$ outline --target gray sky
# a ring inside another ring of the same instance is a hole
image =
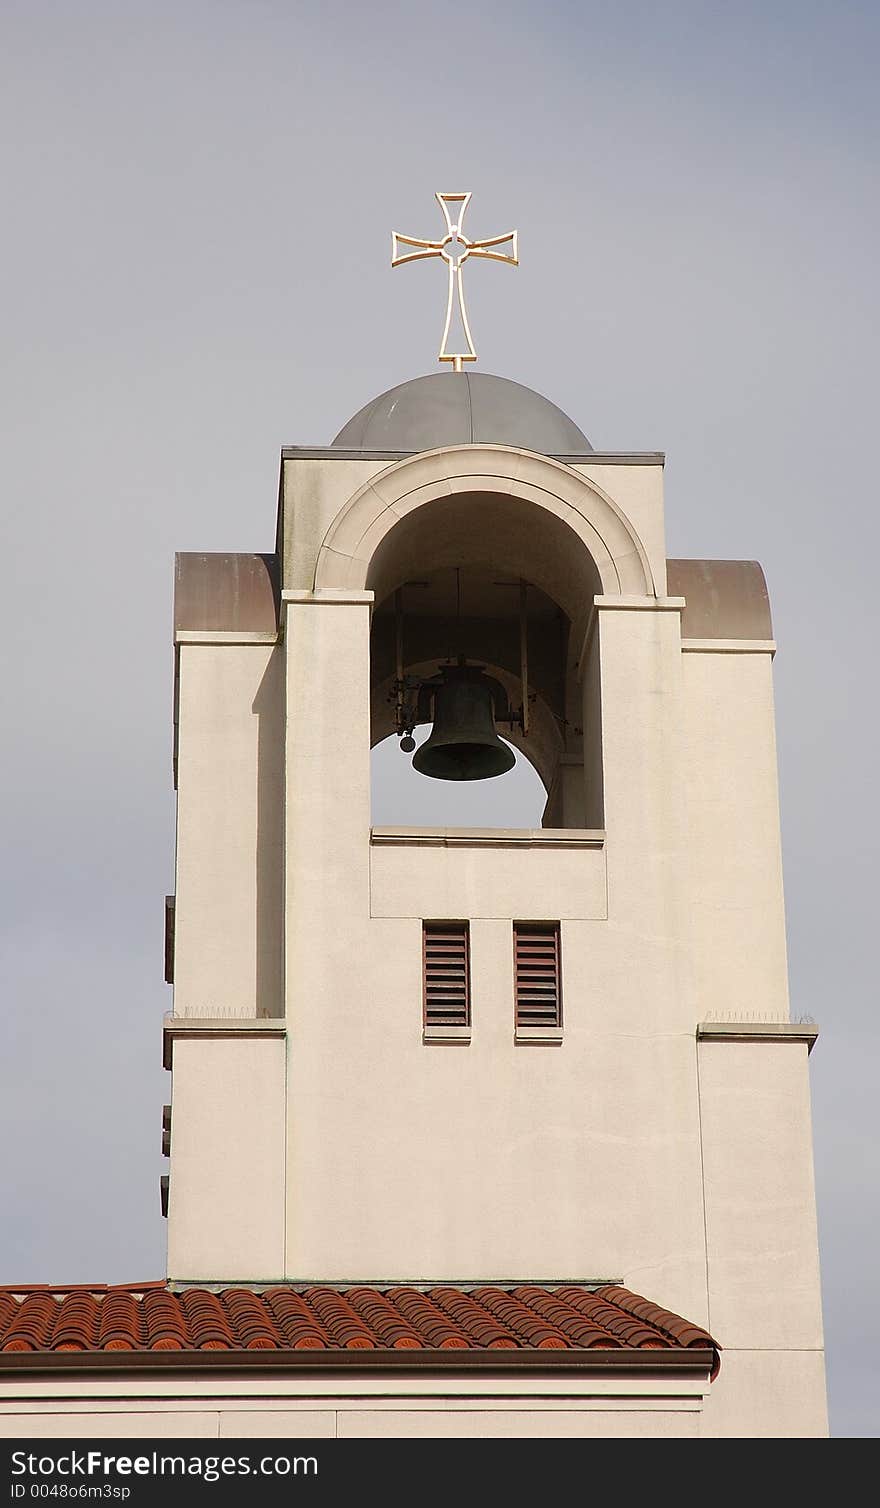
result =
[[[163,896],[173,885],[170,608],[173,550],[271,550],[281,444],[325,443],[371,395],[434,367],[443,311],[442,270],[430,262],[389,272],[390,230],[437,235],[436,189],[472,189],[471,236],[520,228],[522,266],[470,268],[469,304],[481,368],[532,385],[563,407],[599,448],[666,449],[669,554],[760,558],[769,579],[777,638],[776,683],[793,1014],[815,1016],[823,1031],[811,1060],[832,1422],[838,1435],[880,1434],[877,1132],[876,550],[878,7],[870,3],[597,3],[593,0],[447,0],[446,4],[296,0],[0,0],[2,568],[3,818],[0,1281],[132,1281],[165,1271],[158,1197],[160,1114],[168,1082],[160,1067]]]

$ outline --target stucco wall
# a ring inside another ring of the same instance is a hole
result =
[[[823,1343],[806,1045],[799,1043],[702,1043],[698,1045],[711,1324],[728,1346],[744,1349],[821,1350]]]
[[[769,652],[727,652],[720,648],[714,652],[687,652],[682,655],[683,694],[682,783],[686,807],[689,939],[695,994],[701,1018],[787,1020],[789,1012],[771,657]]]
[[[367,1380],[354,1376],[349,1380],[310,1385],[293,1379],[215,1379],[182,1378],[22,1381],[0,1381],[0,1438],[109,1437],[304,1439],[389,1437],[452,1438],[673,1438],[698,1436],[709,1382],[705,1377],[606,1380],[510,1381],[453,1376],[404,1380],[379,1377]]]
[[[704,1412],[700,1422],[701,1436],[708,1438],[825,1438],[828,1433],[824,1357],[822,1350],[743,1350],[732,1348],[724,1352],[722,1371],[706,1399]]]
[[[169,1213],[168,1276],[214,1280],[262,1281],[283,1269],[285,1174],[285,1045],[283,1040],[177,1040],[174,1048]]]
[[[283,1016],[282,825],[284,686],[283,651],[273,645],[201,642],[180,644],[174,1010],[182,1016]]]
[[[287,878],[289,1078],[287,1278],[622,1276],[700,1323],[706,1308],[693,1009],[682,987],[682,906],[674,901],[679,852],[675,776],[680,675],[675,612],[608,611],[599,628],[609,704],[603,723],[609,769],[607,792],[609,894],[607,922],[600,850],[562,854],[564,1034],[561,1045],[518,1045],[513,1034],[512,918],[547,915],[546,850],[533,855],[488,847],[475,855],[434,847],[373,849],[374,893],[385,916],[370,915],[367,660],[368,603],[309,599],[288,606]],[[420,916],[437,914],[445,894],[455,914],[471,918],[473,1034],[468,1046],[422,1044]],[[346,738],[340,740],[332,702],[321,696],[329,677],[348,710]],[[632,699],[644,696],[653,716],[632,718]],[[516,866],[516,911],[511,902],[510,865]],[[618,685],[626,687],[627,705],[613,705]],[[477,871],[483,898],[467,883]]]

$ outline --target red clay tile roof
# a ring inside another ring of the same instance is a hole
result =
[[[717,1360],[717,1344],[705,1330],[617,1285],[579,1286],[437,1285],[423,1290],[412,1286],[275,1286],[260,1291],[236,1286],[216,1292],[201,1287],[172,1291],[162,1282],[127,1288],[0,1288],[0,1353],[101,1352],[409,1351],[478,1352],[542,1351],[713,1352]]]

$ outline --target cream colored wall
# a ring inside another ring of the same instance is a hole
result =
[[[759,1042],[700,1042],[698,1050],[709,1291],[709,1327],[725,1347],[722,1374],[712,1393],[702,1430],[711,1436],[776,1437],[827,1434],[821,1309],[806,1044]],[[770,647],[726,644],[686,646],[682,658],[683,696],[682,780],[686,803],[688,898],[688,944],[696,1009],[702,1019],[735,1023],[788,1021],[789,1009]]]
[[[827,1435],[821,1302],[806,1044],[798,1042],[700,1042],[698,1049],[705,1196],[710,1328],[725,1346],[722,1375],[703,1429],[715,1435]]]
[[[180,646],[174,1011],[180,1016],[283,1016],[282,951],[282,824],[284,685],[283,651],[270,644],[186,643]]]
[[[361,460],[332,455],[286,456],[282,459],[281,492],[285,536],[284,583],[286,587],[310,589],[314,584],[314,566],[319,544],[344,504],[366,483],[388,471],[393,464],[386,459]],[[574,464],[570,470],[596,483],[634,524],[650,558],[659,594],[665,590],[665,540],[662,459],[652,460],[650,464],[600,460]],[[514,456],[521,452],[505,447]]]
[[[496,836],[474,837],[471,842],[454,830],[445,841],[441,833],[418,836],[415,830],[409,841],[402,835],[392,843],[374,838],[371,848],[370,908],[372,917],[410,917],[443,919],[492,917],[549,920],[605,917],[607,908],[605,865],[601,834],[592,845],[554,842],[551,830],[536,830],[533,846],[514,846],[501,829]]]
[[[287,1269],[323,1279],[338,1273],[342,1252],[336,1254],[332,1273],[325,1265],[327,1247],[343,1232],[345,1260],[358,1248],[359,1197],[347,1208],[347,1180],[369,1147],[373,1128],[354,1113],[371,1075],[373,1054],[358,1058],[359,1034],[370,1021],[363,990],[370,963],[369,878],[369,593],[356,600],[310,597],[286,603],[287,699],[285,846],[286,922],[286,986],[289,1061]]]
[[[723,1353],[721,1373],[709,1392],[700,1424],[700,1433],[705,1438],[824,1438],[828,1433],[824,1357],[822,1350],[742,1350],[730,1348]]]
[[[366,562],[387,526],[429,497],[481,488],[528,498],[580,529],[585,519],[593,517],[582,533],[625,590],[644,590],[646,575],[658,596],[665,592],[666,560],[663,539],[663,464],[593,463],[572,467],[512,446],[450,446],[397,462],[352,460],[335,457],[285,457],[282,462],[281,501],[283,524],[283,584],[293,589],[356,584],[345,563],[356,557]],[[321,547],[328,547],[324,579],[315,579]],[[352,512],[352,501],[361,493],[363,501]]]
[[[390,1438],[657,1438],[698,1436],[709,1384],[707,1377],[601,1378],[481,1378],[473,1373],[400,1378],[390,1376],[300,1379],[295,1376],[261,1378],[253,1374],[220,1378],[180,1374],[130,1380],[106,1375],[83,1380],[60,1375],[47,1380],[0,1381],[0,1438],[107,1437],[300,1439],[385,1437]]]
[[[463,852],[437,848],[373,849],[375,894],[387,917],[370,916],[367,765],[367,609],[314,599],[288,606],[288,730],[287,861],[290,1060],[288,1278],[480,1278],[625,1276],[698,1322],[706,1311],[693,1012],[681,989],[681,909],[672,903],[678,863],[674,777],[680,678],[676,613],[604,612],[599,628],[610,709],[602,722],[609,756],[622,766],[607,785],[609,920],[605,923],[599,853],[564,854],[563,947],[565,1030],[561,1047],[514,1043],[511,916],[547,915],[545,853]],[[471,921],[473,1033],[469,1047],[422,1044],[420,916],[436,914],[444,896]],[[481,919],[472,877],[476,871],[501,919]],[[329,684],[349,711],[348,734],[340,741]],[[641,697],[652,715],[633,717],[633,701]],[[515,898],[508,874],[516,864]]]
[[[202,1041],[178,1040],[174,1046],[169,1208],[168,1276],[175,1281],[262,1281],[278,1275],[284,1266],[285,1140],[285,1041],[234,1038]]]
[[[702,1019],[731,1020],[742,1019],[787,1020],[789,1012],[771,654],[767,652],[725,652],[719,644],[717,652],[689,652],[682,654],[683,708],[682,782],[686,800],[687,862],[689,873],[689,939],[698,1009]]]
[[[594,482],[610,498],[632,524],[645,549],[646,556],[650,561],[656,595],[661,596],[666,592],[666,551],[664,505],[664,466],[661,458],[649,464],[604,463],[600,460],[574,464],[572,470]]]
[[[176,1379],[164,1379],[144,1390],[143,1384],[94,1382],[76,1388],[65,1382],[23,1385],[18,1380],[0,1384],[0,1439],[97,1438],[311,1439],[332,1438],[493,1438],[801,1438],[826,1436],[824,1367],[821,1353],[814,1351],[725,1351],[721,1373],[713,1384],[678,1394],[637,1388],[628,1396],[556,1396],[538,1393],[488,1397],[474,1396],[473,1378],[468,1379],[469,1397],[456,1397],[446,1378],[433,1394],[425,1387],[421,1397],[397,1392],[394,1384],[384,1383],[385,1398],[361,1394],[349,1387],[347,1397],[304,1394],[297,1398],[271,1384],[255,1390],[231,1383],[182,1389]]]
[[[823,1348],[807,1054],[804,1043],[703,1043],[698,1044],[710,1297],[710,1320],[727,1345],[741,1349],[776,1348],[795,1350]]]
[[[682,715],[679,612],[652,609],[645,605],[626,608],[610,605],[599,610],[604,786],[610,924],[608,942],[622,995],[637,1003],[643,1025],[693,1031],[694,1021],[683,945],[687,904],[683,881],[685,849],[680,741]]]
[[[685,1034],[641,1033],[635,1016],[622,1010],[617,1024],[603,1021],[603,977],[591,964],[587,923],[563,925],[566,1029],[561,1047],[514,1043],[510,923],[472,921],[473,1033],[469,1047],[421,1044],[421,935],[418,921],[374,922],[371,952],[324,1001],[320,1019],[291,1040],[291,1159],[288,1278],[493,1280],[618,1276],[699,1322],[705,1310],[697,1131],[683,1123],[680,1106],[694,1101],[693,1043]]]
[[[310,590],[314,585],[315,566],[321,542],[334,519],[347,500],[372,478],[388,469],[388,460],[363,461],[338,458],[285,457],[282,461],[281,480],[281,503],[283,527],[283,583],[286,588]]]
[[[526,1397],[518,1408],[452,1407],[442,1398],[433,1407],[389,1406],[291,1409],[287,1406],[249,1411],[197,1409],[181,1411],[171,1407],[109,1411],[98,1406],[76,1414],[56,1409],[0,1415],[0,1438],[25,1439],[168,1438],[230,1439],[421,1438],[696,1438],[701,1434],[699,1410],[647,1401],[642,1409],[568,1407],[554,1410]]]
[[[357,985],[365,953],[369,913],[370,739],[369,716],[369,622],[372,593],[322,597],[306,595],[286,603],[285,635],[287,716],[285,762],[286,1001],[288,1025],[293,1040],[292,1071],[297,1072],[301,1037],[320,1021],[327,1002]]]

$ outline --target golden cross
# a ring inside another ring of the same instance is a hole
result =
[[[439,193],[435,194],[446,221],[447,233],[442,239],[434,241],[408,237],[392,232],[392,267],[424,258],[439,256],[448,264],[448,294],[445,324],[438,357],[440,362],[452,362],[454,372],[462,372],[462,362],[477,360],[468,323],[462,281],[463,264],[470,255],[518,266],[516,231],[480,240],[469,240],[462,234],[462,223],[472,193]],[[457,324],[465,346],[464,350],[450,349],[450,330],[455,312],[458,316]],[[510,243],[510,254],[491,249]],[[401,252],[400,247],[414,247],[418,250]]]

